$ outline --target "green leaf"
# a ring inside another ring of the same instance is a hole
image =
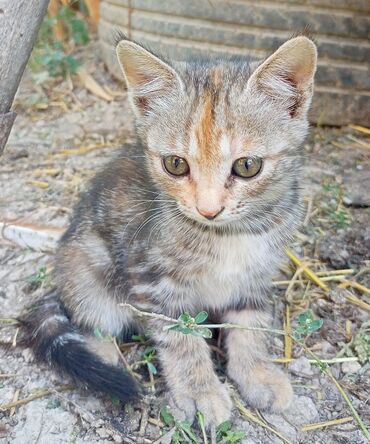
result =
[[[94,331],[94,336],[100,340],[104,340],[104,338],[99,328],[95,328]]]
[[[319,330],[322,326],[323,324],[323,320],[321,319],[317,319],[311,322],[309,329],[311,333],[312,332]]]
[[[204,416],[202,412],[198,411],[197,413],[197,417],[200,428],[203,429],[205,428],[205,423]]]
[[[218,426],[216,430],[216,435],[219,437],[223,435],[228,431],[230,430],[232,426],[231,421],[227,420],[228,421],[225,421]]]
[[[179,327],[177,331],[181,332],[182,333],[187,335],[188,334],[193,334],[194,330],[188,327],[179,325]]]
[[[245,438],[245,432],[243,431],[227,431],[224,440],[228,443],[232,444],[233,443],[238,443]]]
[[[143,352],[143,356],[146,361],[149,362],[152,360],[156,352],[155,348],[153,346],[149,346],[145,348]]]
[[[217,441],[221,441],[224,443],[238,443],[243,439],[245,438],[245,432],[243,431],[235,431],[231,430],[232,426],[231,422],[229,421],[225,421],[217,427],[216,432]]]
[[[313,314],[311,310],[306,310],[306,311],[298,315],[298,321],[299,325],[306,325],[313,321]]]
[[[147,362],[147,366],[150,372],[154,375],[158,374],[157,373],[157,370],[155,366],[150,362]]]
[[[172,414],[169,410],[169,407],[166,405],[162,407],[160,411],[160,415],[165,425],[173,427],[172,426],[174,425],[175,421],[175,420]]]
[[[60,407],[61,403],[60,400],[56,399],[50,399],[47,403],[46,408],[49,409],[55,409],[59,407]]]
[[[194,319],[191,317],[189,313],[185,312],[179,316],[178,321],[180,321],[184,323],[194,323]]]
[[[132,335],[131,338],[133,341],[142,343],[145,342],[145,337],[142,335]]]
[[[211,330],[207,328],[198,328],[191,331],[194,336],[200,336],[207,339],[212,338],[213,335]]]
[[[193,443],[198,444],[199,441],[198,440],[191,427],[191,423],[187,421],[183,421],[181,422],[177,422],[177,426],[183,430],[188,436],[192,441]]]
[[[205,311],[201,311],[195,316],[195,320],[194,318],[196,324],[200,324],[204,322],[208,317],[208,313]]]
[[[70,22],[70,29],[71,37],[76,44],[79,45],[85,45],[89,42],[89,38],[88,29],[86,23],[81,20],[77,19],[72,19]]]

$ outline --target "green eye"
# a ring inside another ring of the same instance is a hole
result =
[[[171,156],[168,156],[163,159],[163,163],[164,167],[169,174],[176,176],[184,176],[188,174],[190,169],[188,164],[186,160],[178,156],[174,155],[169,155]]]
[[[262,165],[262,158],[251,158],[245,157],[243,158],[237,159],[234,163],[232,167],[232,173],[237,176],[244,178],[251,178],[257,175],[261,171]]]

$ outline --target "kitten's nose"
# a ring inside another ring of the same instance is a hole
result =
[[[226,207],[221,207],[221,208],[209,210],[196,208],[199,213],[200,214],[206,218],[206,219],[211,220],[215,219],[224,209]]]

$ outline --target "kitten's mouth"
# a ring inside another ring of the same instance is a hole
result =
[[[221,213],[224,213],[224,208],[214,217],[207,218],[201,215],[197,212],[193,212],[185,208],[179,208],[182,214],[187,221],[187,222],[193,224],[191,225],[197,226],[203,229],[222,229],[226,228],[230,229],[235,224],[233,221],[225,219],[224,214],[221,215]]]

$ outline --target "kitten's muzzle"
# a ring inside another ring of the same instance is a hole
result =
[[[222,213],[225,208],[226,207],[221,207],[221,209],[213,210],[199,210],[201,209],[197,208],[198,213],[204,217],[209,220],[213,220]]]

